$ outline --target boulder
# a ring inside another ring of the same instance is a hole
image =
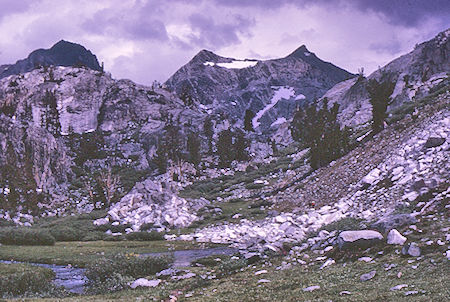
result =
[[[368,273],[361,275],[360,280],[364,282],[365,281],[367,281],[375,277],[376,273],[375,269],[374,271],[372,271]]]
[[[446,140],[445,138],[439,137],[429,137],[426,142],[425,145],[426,148],[430,148],[439,146],[443,144]]]
[[[311,286],[304,288],[303,289],[304,292],[310,292],[320,289],[320,286],[316,285],[315,286]]]
[[[421,255],[421,251],[419,246],[415,243],[414,242],[404,246],[402,249],[402,254],[406,256],[418,257]]]
[[[387,237],[387,242],[388,244],[397,245],[402,245],[406,242],[407,238],[405,237],[399,232],[395,229],[391,229]]]
[[[367,248],[375,245],[379,243],[383,239],[383,235],[376,231],[372,230],[360,230],[356,231],[344,231],[339,234],[337,242],[340,249]]]
[[[375,229],[385,234],[389,232],[392,229],[396,228],[400,228],[404,226],[413,224],[417,222],[417,220],[414,215],[408,214],[392,214],[394,215],[389,215],[382,218],[378,220],[378,221],[371,225],[371,228]]]
[[[140,278],[136,280],[129,286],[134,289],[138,287],[155,287],[159,285],[161,281],[162,280],[156,279],[158,280],[149,280],[144,278]]]

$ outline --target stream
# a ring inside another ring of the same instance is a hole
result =
[[[85,285],[88,280],[85,275],[85,269],[69,266],[65,266],[50,264],[44,264],[13,261],[6,261],[0,260],[1,263],[11,264],[12,263],[21,263],[38,266],[51,269],[55,272],[55,278],[53,281],[55,285],[64,287],[68,291],[73,293],[82,294],[84,293]],[[139,255],[146,257],[151,256],[156,257],[160,256],[171,255],[174,257],[173,268],[189,266],[192,261],[205,257],[218,254],[223,255],[231,255],[239,251],[238,250],[226,247],[218,247],[216,248],[198,249],[174,251],[155,253],[145,253]]]
[[[55,285],[64,287],[67,291],[80,294],[84,293],[84,287],[88,280],[84,275],[85,269],[68,266],[57,265],[51,264],[45,264],[33,263],[14,261],[6,261],[0,260],[1,263],[11,264],[14,263],[20,263],[32,265],[51,269],[55,273],[55,277],[53,281]]]

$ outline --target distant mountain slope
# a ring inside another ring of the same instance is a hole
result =
[[[359,79],[355,78],[337,84],[324,95],[333,103],[336,102],[341,105],[341,121],[346,124],[351,125],[356,125],[364,123],[371,119],[371,107],[369,101],[366,86],[369,79],[380,79],[383,71],[393,81],[396,83],[394,91],[392,95],[393,103],[390,109],[397,107],[406,102],[411,102],[426,95],[449,82],[450,64],[450,29],[447,30],[440,33],[430,40],[417,45],[413,51],[398,58],[389,63],[385,66],[369,75],[367,79],[361,78]]]
[[[12,75],[24,73],[31,71],[40,66],[85,66],[94,70],[100,71],[101,67],[98,62],[97,57],[84,47],[81,45],[62,40],[61,40],[49,49],[39,49],[34,51],[25,59],[17,61],[15,64],[5,65],[0,65],[0,78],[3,78]]]
[[[233,120],[238,124],[242,124],[245,111],[249,109],[260,118],[253,123],[263,132],[269,129],[274,122],[290,118],[299,104],[306,101],[311,101],[322,96],[327,90],[337,83],[350,78],[354,75],[332,64],[321,60],[303,45],[285,58],[262,61],[258,60],[240,60],[218,56],[212,52],[205,50],[200,51],[191,61],[181,68],[165,83],[169,89],[181,94],[187,92],[193,95],[195,99],[213,112],[222,114]],[[280,91],[289,92],[280,94]]]

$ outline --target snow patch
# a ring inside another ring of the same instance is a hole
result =
[[[306,99],[305,95],[301,94],[300,94],[296,96],[295,99],[296,100],[301,100]]]
[[[282,117],[278,118],[275,122],[272,123],[270,127],[274,127],[278,125],[280,125],[288,121],[285,119],[287,118]]]
[[[310,56],[312,54],[308,52],[304,52],[305,57],[306,56]]]
[[[229,69],[241,69],[255,66],[258,62],[259,61],[243,60],[234,60],[231,62],[227,63],[223,63],[205,62],[204,65],[207,66],[217,66]]]
[[[295,93],[294,88],[290,87],[272,87],[272,89],[276,89],[273,97],[272,98],[270,103],[264,108],[258,112],[252,120],[252,124],[254,129],[255,129],[260,126],[260,122],[259,121],[265,113],[275,106],[281,99],[289,99],[295,95]]]

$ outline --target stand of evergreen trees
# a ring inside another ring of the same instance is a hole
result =
[[[325,97],[321,106],[319,109],[315,103],[299,109],[294,115],[291,127],[290,126],[293,139],[303,143],[310,148],[310,165],[314,169],[324,166],[347,153],[350,149],[350,144],[349,140],[350,134],[350,128],[344,127],[342,130],[337,118],[339,106],[336,102],[331,108],[328,108],[328,101]]]

